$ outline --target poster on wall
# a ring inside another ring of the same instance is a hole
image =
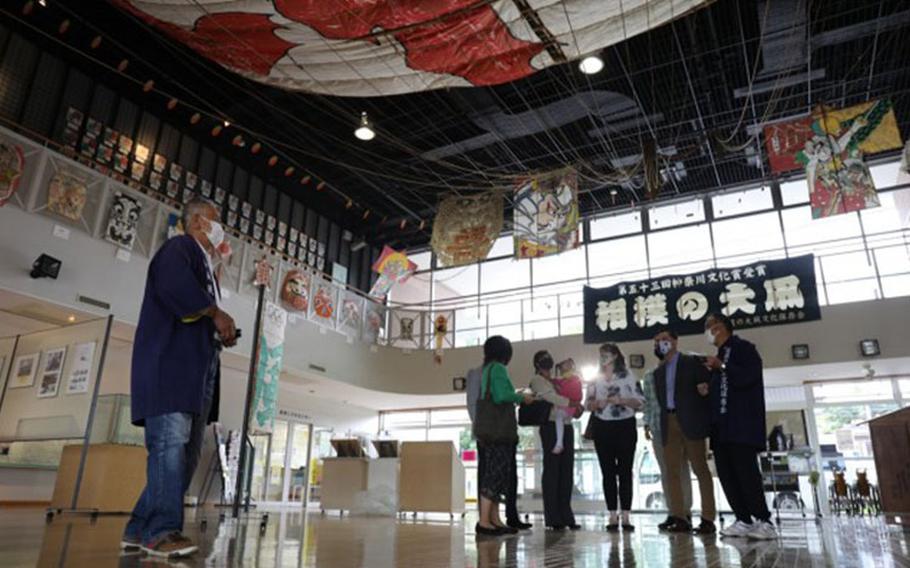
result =
[[[66,121],[62,137],[62,142],[64,146],[74,149],[78,141],[81,127],[84,120],[84,114],[76,108],[68,107],[66,114]]]
[[[24,170],[25,162],[24,152],[20,146],[6,142],[0,140],[0,207],[10,200],[17,190]]]
[[[579,247],[580,219],[577,191],[577,174],[574,169],[569,168],[560,171],[534,176],[518,184],[513,196],[514,256],[519,259],[534,258],[561,253]]]
[[[40,375],[40,383],[37,398],[49,398],[56,397],[58,392],[66,353],[66,347],[62,347],[46,351],[44,357],[44,365]]]
[[[75,220],[81,219],[82,213],[87,201],[87,177],[83,174],[67,169],[61,169],[51,178],[48,188],[47,210],[68,219]]]
[[[108,223],[104,238],[120,247],[132,251],[138,232],[138,227],[142,206],[141,202],[137,199],[121,192],[115,192],[110,210]]]
[[[13,363],[11,380],[9,384],[8,388],[12,389],[17,388],[27,388],[33,386],[35,377],[37,370],[40,352],[18,356]]]
[[[312,275],[309,271],[298,269],[294,269],[287,272],[283,281],[281,291],[281,298],[285,308],[292,311],[307,313],[309,307],[310,287]]]
[[[277,411],[278,391],[282,363],[287,313],[283,308],[271,302],[267,302],[264,308],[253,404],[251,431],[255,433],[271,433]]]
[[[372,268],[379,276],[369,291],[369,295],[378,298],[384,298],[395,284],[403,283],[416,271],[417,266],[414,262],[410,261],[405,253],[397,251],[386,245],[383,249],[381,254],[374,264]]]
[[[340,306],[338,312],[337,330],[347,335],[359,339],[363,325],[364,305],[364,299],[356,293],[348,291],[342,291]]]
[[[379,343],[380,339],[384,337],[386,308],[380,304],[366,299],[363,321],[363,340],[368,343],[374,344]]]
[[[73,358],[65,390],[65,394],[70,395],[87,393],[89,389],[90,377],[96,342],[85,342],[87,343],[75,344],[73,351]]]
[[[334,327],[338,297],[338,288],[332,283],[321,278],[313,278],[311,290],[310,320],[329,327]]]
[[[791,121],[766,126],[764,130],[766,148],[772,171],[778,173],[804,169],[809,187],[813,218],[821,218],[878,206],[880,202],[869,171],[864,161],[864,155],[900,148],[902,144],[891,100],[883,99],[839,109],[822,106],[816,108],[810,116]]]
[[[652,339],[659,330],[669,328],[682,335],[703,333],[705,320],[710,313],[719,312],[729,316],[737,329],[821,320],[816,284],[814,254],[780,260],[765,261],[728,269],[711,269],[689,275],[670,275],[647,280],[621,283],[607,288],[584,287],[584,342],[589,343],[620,342]]]
[[[490,192],[477,196],[453,196],[445,199],[440,202],[433,225],[431,245],[441,265],[447,267],[459,266],[484,260],[502,230],[503,222],[503,197],[497,192]]]

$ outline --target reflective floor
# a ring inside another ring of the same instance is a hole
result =
[[[475,539],[472,515],[450,523],[448,516],[391,519],[380,518],[321,516],[317,513],[270,513],[264,532],[260,535],[260,512],[238,521],[219,519],[218,511],[188,512],[187,533],[202,546],[199,554],[189,559],[168,562],[119,553],[119,537],[126,521],[125,517],[100,517],[94,524],[87,517],[63,515],[46,525],[43,510],[0,510],[0,566],[142,566],[217,566],[420,567],[626,567],[669,566],[680,568],[692,566],[797,567],[818,566],[871,567],[910,566],[910,534],[876,519],[832,519],[817,525],[813,522],[784,521],[780,542],[750,543],[746,541],[659,534],[655,524],[661,520],[657,515],[640,515],[634,518],[638,531],[625,535],[599,531],[604,519],[597,516],[581,517],[585,529],[576,533],[543,531],[537,518],[535,530],[518,538]]]

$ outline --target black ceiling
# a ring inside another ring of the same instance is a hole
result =
[[[67,14],[82,26],[86,43],[97,31],[112,38],[96,55],[116,62],[117,43],[128,48],[161,88],[224,117],[268,142],[290,161],[304,166],[330,186],[320,193],[264,165],[271,152],[256,155],[230,145],[230,137],[221,136],[225,151],[239,154],[264,172],[269,170],[282,190],[362,231],[377,243],[414,246],[428,242],[435,208],[440,195],[510,187],[519,175],[574,164],[580,172],[581,208],[586,215],[647,199],[637,165],[644,141],[655,139],[665,180],[659,198],[717,189],[770,178],[768,164],[753,125],[803,113],[820,102],[840,107],[884,96],[893,99],[901,131],[910,129],[910,55],[905,36],[910,30],[910,7],[905,0],[856,1],[756,0],[721,0],[692,15],[603,51],[604,69],[594,77],[581,74],[574,63],[551,67],[525,79],[500,86],[450,89],[389,97],[343,98],[284,91],[249,81],[208,61],[101,0],[55,0],[34,21],[56,26],[53,9]],[[379,134],[371,143],[357,141],[352,134],[362,111],[367,111]],[[93,74],[108,73],[125,88],[137,88],[95,65]]]

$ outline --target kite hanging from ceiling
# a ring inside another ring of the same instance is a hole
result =
[[[111,0],[116,5],[223,66],[258,81],[290,89],[342,96],[370,96],[398,94],[449,87],[493,85],[518,80],[548,66],[582,57],[669,22],[708,4],[712,0],[640,0],[632,6],[600,0],[549,0],[530,3],[526,0],[332,0],[232,0],[176,3],[171,0]]]

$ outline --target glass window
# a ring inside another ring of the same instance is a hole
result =
[[[456,409],[443,409],[430,411],[431,419],[431,427],[470,424],[470,417],[466,408],[458,408]]]
[[[812,219],[810,206],[807,206],[781,211],[786,239],[791,256],[813,252],[817,254],[826,254],[836,252],[845,252],[863,249],[859,219],[855,213],[843,214],[821,219]]]
[[[559,311],[559,296],[546,296],[544,297],[536,297],[533,299],[527,299],[523,300],[523,313],[524,321],[539,321],[557,318]]]
[[[712,205],[715,218],[720,218],[773,208],[773,201],[770,189],[765,187],[753,189],[727,193],[712,197]]]
[[[882,189],[891,187],[897,184],[898,177],[900,172],[900,161],[894,161],[887,163],[869,167],[870,172],[874,184],[877,189]]]
[[[895,297],[910,296],[910,274],[903,274],[905,275],[887,276],[881,278],[882,291],[885,298],[890,298]]]
[[[530,286],[530,261],[519,261],[509,258],[485,262],[481,264],[481,293],[488,293],[519,288],[526,288]]]
[[[910,245],[905,245],[901,245],[878,248],[874,251],[877,264],[880,274],[885,275],[910,273]]]
[[[573,316],[567,317],[563,316],[560,321],[560,335],[564,336],[575,335],[582,335],[584,326],[582,316]]]
[[[875,274],[874,266],[869,261],[869,257],[865,251],[858,252],[825,256],[821,258],[822,265],[825,280],[828,284],[833,283],[861,278],[874,278]]]
[[[652,276],[677,272],[691,272],[713,266],[713,260],[710,231],[707,224],[701,224],[695,226],[656,232],[648,235],[648,250],[652,272]],[[657,270],[663,267],[667,270]]]
[[[804,179],[797,180],[781,183],[780,188],[782,200],[782,205],[787,206],[807,203],[810,201],[807,181]]]
[[[577,292],[575,293],[567,293],[561,294],[559,298],[560,306],[560,314],[564,316],[583,315],[583,292]]]
[[[476,305],[456,310],[455,317],[455,326],[456,330],[461,330],[483,328],[486,326],[486,322],[487,306],[479,306]]]
[[[556,337],[560,335],[558,320],[555,319],[543,321],[527,322],[524,325],[524,340],[544,339],[545,338]]]
[[[585,249],[583,246],[576,249],[558,254],[532,260],[533,266],[533,280],[534,287],[553,283],[586,278],[586,266]]]
[[[729,266],[742,264],[746,262],[729,262],[732,258],[750,253],[761,253],[760,257],[766,259],[783,256],[783,238],[777,211],[723,221],[717,221],[712,224],[714,247],[718,265]]]
[[[637,233],[642,232],[641,214],[638,210],[633,212],[618,214],[591,220],[589,224],[590,230],[589,238],[592,240],[598,240],[606,238]]]
[[[402,283],[397,284],[393,286],[389,294],[390,301],[394,303],[405,304],[416,304],[429,305],[430,301],[431,279],[431,273],[426,273],[422,274],[415,274]]]
[[[905,406],[910,404],[910,379],[901,379],[899,382],[899,386],[902,398]]]
[[[874,300],[880,297],[877,281],[873,278],[848,282],[836,283],[828,283],[826,279],[825,287],[827,292],[827,302],[829,305]]]
[[[492,326],[489,329],[489,336],[500,335],[514,342],[523,340],[522,335],[522,329],[520,324],[510,324],[512,325]]]
[[[882,206],[864,210],[860,212],[862,219],[864,232],[868,235],[894,231],[898,231],[904,227],[904,223],[908,211],[899,209],[897,204],[902,201],[910,203],[910,188],[878,194]]]
[[[628,280],[625,274],[637,271],[648,271],[648,259],[644,235],[635,236],[589,244],[588,252],[591,277],[600,276],[617,276],[622,280]]]
[[[666,228],[691,223],[700,222],[705,220],[704,204],[701,198],[669,205],[653,207],[649,211],[650,228],[653,230]]]
[[[489,306],[489,323],[491,326],[496,325],[516,323],[520,323],[522,316],[522,301],[509,302],[496,304]]]
[[[487,258],[491,259],[506,256],[513,256],[514,252],[514,240],[512,235],[506,235],[508,236],[503,236],[497,239],[492,246]]]
[[[426,427],[427,414],[426,411],[400,411],[398,412],[391,412],[383,413],[383,430],[390,430],[402,428],[417,427]]]
[[[431,269],[432,251],[425,251],[427,252],[414,253],[408,255],[408,259],[416,264],[418,272]]]
[[[455,340],[455,347],[458,348],[462,347],[479,346],[486,340],[486,331],[485,327],[480,329],[464,330],[456,329]]]
[[[894,397],[890,380],[875,380],[873,381],[837,381],[814,385],[812,391],[815,402],[821,404],[826,403],[849,402],[860,400],[889,400]]]
[[[433,271],[433,297],[435,303],[445,300],[478,294],[478,276],[479,268],[477,264]]]

